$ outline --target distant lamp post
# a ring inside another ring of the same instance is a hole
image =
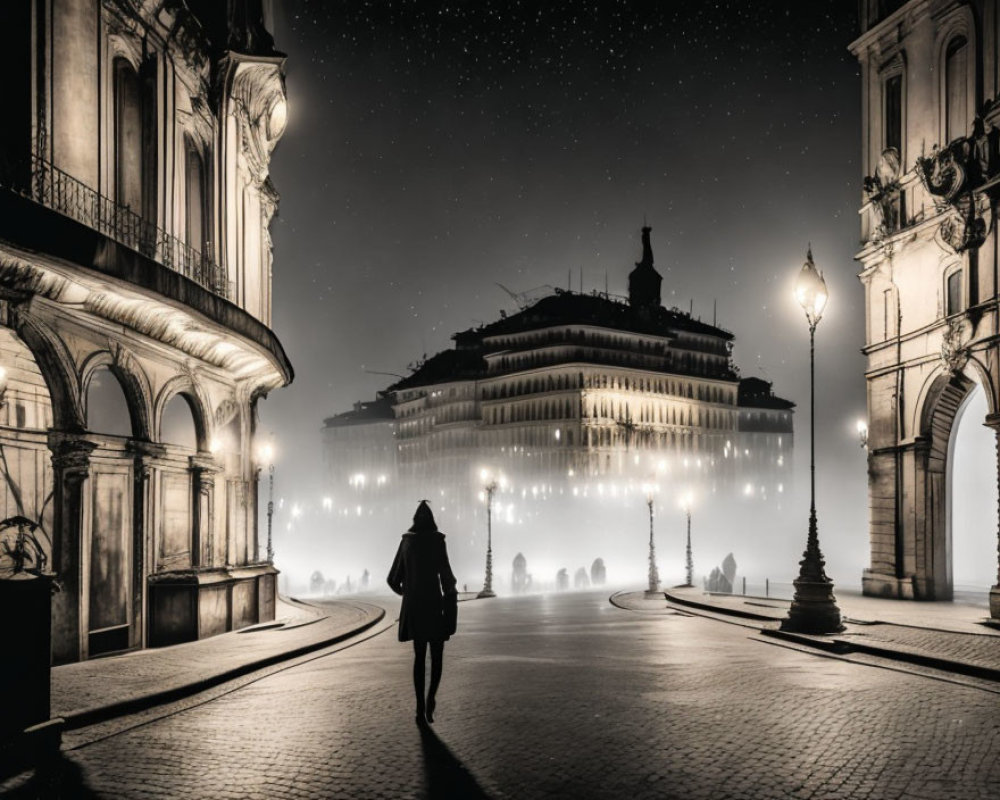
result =
[[[868,428],[867,423],[863,420],[859,419],[856,424],[860,444],[861,448],[867,450],[868,446]]]
[[[499,479],[492,476],[488,470],[482,469],[480,475],[485,484],[483,489],[485,494],[487,514],[487,547],[485,580],[483,589],[478,594],[478,598],[492,598],[496,596],[492,588],[492,546],[491,533],[493,496],[497,488],[501,488],[506,484],[502,474]]]
[[[659,579],[655,556],[654,525],[654,501],[657,490],[656,484],[650,483],[645,485],[646,503],[648,508],[649,522],[648,587],[646,593],[647,597],[659,594]]]
[[[811,501],[807,545],[800,563],[800,574],[794,582],[795,592],[789,615],[781,624],[781,630],[812,634],[825,634],[838,632],[844,629],[833,592],[833,583],[825,574],[825,563],[819,546],[815,502],[815,331],[827,302],[828,294],[824,279],[814,264],[810,247],[807,257],[796,282],[795,296],[805,312],[810,331],[810,449]]]
[[[689,492],[682,500],[682,507],[686,514],[687,531],[685,560],[686,570],[686,581],[684,585],[687,587],[693,587],[693,562],[691,540],[691,514],[693,499]]]
[[[272,530],[274,506],[273,498],[274,490],[274,448],[269,442],[260,448],[260,461],[268,466],[268,480],[269,486],[267,510],[267,532],[266,553],[267,563],[273,564],[273,547]]]

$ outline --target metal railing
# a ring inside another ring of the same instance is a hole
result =
[[[225,269],[197,250],[161,229],[127,207],[103,195],[42,158],[32,154],[30,175],[16,165],[4,165],[0,172],[0,185],[7,189],[102,233],[115,241],[168,268],[185,276],[212,292],[232,300],[232,284],[228,279]]]

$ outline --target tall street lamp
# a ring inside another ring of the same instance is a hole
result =
[[[798,276],[795,291],[796,298],[805,311],[810,333],[810,472],[811,501],[807,545],[800,563],[800,574],[794,582],[795,592],[789,615],[781,624],[781,630],[813,634],[836,633],[844,629],[833,592],[833,583],[825,574],[825,562],[819,546],[815,502],[815,331],[829,297],[824,279],[814,264],[810,247],[807,258]]]
[[[691,540],[691,517],[692,497],[690,493],[682,499],[682,506],[686,514],[687,529],[686,550],[686,581],[684,585],[687,587],[693,586],[693,562]]]
[[[484,587],[478,594],[478,598],[492,598],[496,596],[492,588],[492,559],[491,526],[493,496],[498,487],[502,486],[505,482],[502,475],[499,481],[491,476],[490,471],[483,469],[480,477],[485,481],[484,490],[487,512],[487,544],[486,569]]]
[[[657,489],[655,484],[649,483],[645,487],[649,518],[649,547],[648,588],[646,592],[647,596],[655,595],[659,593],[659,579],[655,556],[654,529],[654,500]]]
[[[272,445],[269,443],[262,446],[260,452],[261,460],[268,465],[269,481],[269,488],[267,510],[267,532],[266,553],[267,563],[273,564],[273,550],[272,529],[274,505],[273,501],[274,487],[274,450]]]

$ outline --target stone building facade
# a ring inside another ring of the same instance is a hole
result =
[[[949,462],[953,428],[971,391],[978,384],[985,390],[989,411],[985,424],[1000,436],[1000,380],[998,295],[1000,264],[995,218],[1000,182],[1000,102],[1000,16],[997,1],[913,0],[895,3],[867,0],[861,4],[862,34],[851,46],[861,65],[863,97],[862,156],[865,189],[861,214],[860,278],[866,294],[866,332],[871,562],[862,579],[867,594],[914,599],[949,599],[953,592]],[[1000,619],[1000,585],[991,592],[991,616]]]
[[[8,103],[0,136],[0,320],[2,513],[39,521],[49,566],[60,582],[53,613],[53,658],[57,664],[111,652],[203,637],[274,617],[275,569],[258,557],[257,465],[253,450],[257,400],[292,379],[292,368],[270,326],[271,247],[268,227],[278,200],[267,173],[270,155],[286,124],[283,60],[267,29],[269,8],[264,0],[190,0],[178,4],[143,0],[6,0],[2,13],[6,40],[2,59]]]
[[[791,469],[793,403],[774,396],[767,381],[740,378],[730,356],[734,334],[675,309],[663,308],[648,227],[642,232],[643,254],[630,276],[628,299],[559,290],[514,314],[454,336],[455,347],[438,353],[383,392],[379,415],[364,419],[358,409],[326,420],[325,431],[329,482],[345,517],[371,510],[403,513],[392,505],[394,497],[434,499],[458,520],[482,513],[482,469],[510,481],[498,497],[509,500],[516,495],[520,507],[565,498],[590,499],[635,492],[652,479],[664,485],[696,485],[706,493],[737,486],[742,496],[749,484],[754,494],[780,493]],[[378,494],[370,476],[358,487],[354,463],[360,463],[359,441],[369,442],[364,458],[386,453],[387,422],[391,420],[395,462],[381,467],[381,473],[397,475],[392,491]],[[351,487],[345,486],[345,476],[354,476]]]

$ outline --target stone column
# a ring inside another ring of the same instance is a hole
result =
[[[193,492],[192,567],[214,567],[214,514],[215,475],[222,470],[214,457],[205,453],[200,453],[189,458]]]
[[[84,526],[84,494],[90,466],[90,455],[97,445],[78,434],[50,431],[47,443],[52,453],[53,477],[53,521],[52,568],[57,577],[60,589],[53,598],[52,613],[52,656],[54,665],[78,661],[86,656],[85,633],[81,616],[83,576],[89,560],[82,547]]]
[[[148,600],[146,582],[149,575],[154,571],[156,554],[155,527],[155,513],[153,501],[152,474],[156,459],[165,454],[165,447],[161,444],[144,441],[130,441],[128,445],[134,456],[133,478],[133,570],[132,574],[133,588],[133,645],[144,647],[148,646]]]
[[[997,583],[991,587],[990,596],[990,616],[995,621],[1000,621],[1000,525],[998,525],[997,540],[998,545],[997,558]],[[985,424],[994,430],[995,440],[997,451],[998,477],[998,490],[1000,490],[1000,414],[988,416]]]

